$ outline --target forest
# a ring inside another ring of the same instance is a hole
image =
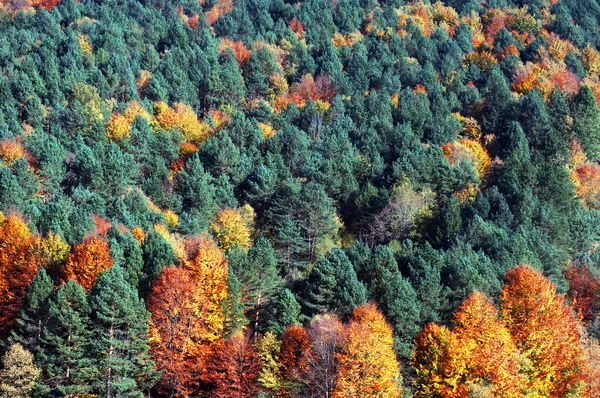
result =
[[[600,2],[596,0],[120,0],[0,0],[0,398],[276,398],[599,398],[600,394]]]

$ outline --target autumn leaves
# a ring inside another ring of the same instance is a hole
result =
[[[452,330],[444,326],[430,324],[416,339],[412,362],[416,370],[416,397],[467,397],[477,393],[481,396],[508,397],[545,397],[596,396],[599,392],[593,382],[590,370],[598,366],[597,359],[591,351],[598,349],[586,343],[587,339],[565,298],[557,294],[555,286],[538,272],[527,266],[521,266],[507,272],[505,285],[500,295],[500,312],[493,302],[482,293],[475,292],[461,305],[454,315]]]

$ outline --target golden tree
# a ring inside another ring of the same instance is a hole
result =
[[[399,365],[393,347],[394,342],[391,328],[373,303],[355,309],[351,320],[346,329],[346,336],[343,351],[337,354],[339,370],[333,396],[337,398],[348,397],[381,397],[390,398],[399,397],[401,393],[399,385]]]

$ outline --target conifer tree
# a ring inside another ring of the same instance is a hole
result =
[[[92,325],[94,332],[94,336],[90,346],[96,362],[96,370],[94,390],[107,397],[132,396],[143,397],[143,391],[148,389],[154,384],[157,374],[154,370],[154,362],[150,359],[148,336],[148,324],[149,314],[146,310],[144,303],[138,296],[137,292],[126,282],[122,268],[117,266],[102,275],[90,296],[90,303],[92,310]]]

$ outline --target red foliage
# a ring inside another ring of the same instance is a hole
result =
[[[31,4],[35,7],[42,7],[49,11],[53,9],[55,7],[60,3],[60,0],[32,0]]]
[[[574,73],[569,70],[560,71],[549,76],[549,80],[562,91],[568,93],[572,95],[576,94],[579,90],[579,79]]]
[[[22,218],[15,216],[10,216],[0,223],[0,337],[6,335],[14,324],[15,317],[26,294],[29,283],[33,280],[39,269],[38,255],[34,247],[38,238],[33,236]]]
[[[95,235],[98,236],[102,237],[111,229],[112,225],[112,223],[108,220],[101,216],[97,215],[93,215],[92,217],[94,224],[95,228],[94,229]]]
[[[199,344],[200,338],[204,333],[202,324],[197,315],[199,305],[193,278],[187,269],[167,266],[152,284],[148,295],[147,304],[148,309],[152,316],[150,332],[151,353],[155,361],[157,370],[161,371],[161,376],[155,388],[160,393],[168,394],[172,393],[177,397],[185,397],[196,392],[198,388],[198,374],[208,347]]]
[[[194,15],[188,19],[188,25],[189,25],[191,29],[195,30],[197,26],[197,23],[199,18],[199,14],[196,14]]]
[[[417,84],[413,90],[413,93],[421,93],[427,95],[427,92],[424,86],[420,84]]]
[[[309,340],[307,331],[303,328],[299,326],[291,326],[285,330],[281,338],[282,343],[279,358],[285,378],[290,381],[301,381],[301,376],[306,370],[306,361],[305,354],[309,347]]]
[[[250,50],[247,49],[243,42],[239,41],[233,41],[226,38],[222,38],[222,41],[224,48],[229,48],[233,50],[235,54],[237,62],[240,67],[246,64],[250,59],[252,54]]]
[[[584,320],[591,321],[597,317],[600,307],[600,284],[597,278],[591,272],[587,266],[583,265],[574,265],[564,272],[565,277],[568,282],[570,287],[567,293],[574,307]]]
[[[255,397],[258,391],[257,382],[260,367],[256,350],[251,342],[249,334],[240,331],[227,340],[221,339],[214,342],[212,348],[212,355],[207,364],[207,370],[202,376],[205,383],[214,386],[213,396],[224,398],[248,398]]]
[[[292,31],[297,34],[297,35],[302,37],[304,34],[304,30],[302,25],[295,17],[290,21],[289,25]]]
[[[294,102],[297,106],[302,107],[308,100],[328,102],[336,95],[336,88],[329,77],[319,76],[315,79],[310,75],[304,75],[301,80],[301,82],[293,85],[290,93],[279,97],[275,101],[275,110],[284,110],[290,102]]]

